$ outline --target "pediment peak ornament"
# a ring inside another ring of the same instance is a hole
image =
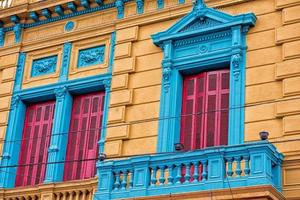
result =
[[[154,44],[161,47],[165,41],[171,41],[189,38],[212,33],[221,32],[227,30],[231,30],[232,27],[240,27],[244,30],[248,30],[249,27],[254,26],[256,20],[256,16],[252,13],[239,14],[234,16],[207,6],[203,0],[195,0],[194,5],[192,11],[185,16],[168,29],[165,31],[154,34],[152,37]]]

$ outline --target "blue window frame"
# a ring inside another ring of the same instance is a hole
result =
[[[229,128],[228,145],[241,144],[244,140],[244,111],[245,81],[246,34],[251,26],[255,25],[256,19],[255,15],[251,13],[234,16],[209,8],[203,2],[203,0],[197,0],[192,11],[167,30],[163,32],[157,33],[152,36],[154,44],[162,48],[164,55],[162,63],[162,86],[160,108],[160,113],[157,152],[169,152],[174,151],[174,144],[179,142],[180,130],[180,118],[181,112],[183,76],[198,73],[205,71],[219,69],[225,66],[230,66],[230,84],[229,107]]]
[[[109,67],[107,73],[99,75],[91,76],[79,79],[68,80],[68,72],[69,68],[72,43],[64,43],[61,67],[59,78],[57,83],[26,89],[22,89],[22,84],[23,74],[26,57],[26,53],[20,53],[17,65],[16,76],[10,110],[8,124],[6,131],[5,141],[2,158],[0,161],[0,165],[2,169],[0,172],[0,188],[10,188],[14,187],[16,176],[16,167],[19,156],[21,142],[22,134],[24,123],[19,122],[24,122],[26,109],[27,104],[49,100],[55,100],[55,108],[53,124],[50,143],[48,150],[48,161],[44,183],[63,181],[64,162],[67,142],[67,135],[69,128],[69,123],[71,114],[73,95],[85,94],[96,91],[105,91],[105,95],[103,115],[102,127],[106,127],[110,94],[110,90],[112,70],[114,54],[115,38],[115,33],[112,33],[111,39]],[[99,147],[99,152],[103,152],[106,133],[106,129],[103,128],[100,140],[98,141]]]

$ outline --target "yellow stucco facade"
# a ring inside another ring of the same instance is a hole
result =
[[[76,69],[78,52],[81,48],[88,48],[96,44],[110,46],[111,42],[111,33],[116,31],[116,42],[114,56],[110,100],[108,115],[108,126],[105,145],[105,152],[109,158],[142,154],[155,153],[157,142],[162,72],[161,63],[163,56],[163,51],[152,43],[151,35],[167,29],[191,10],[193,3],[189,0],[179,5],[177,0],[165,0],[165,8],[157,10],[155,0],[145,0],[144,14],[136,14],[136,2],[125,3],[124,19],[117,19],[117,12],[115,8],[100,11],[23,30],[22,38],[20,44],[14,44],[14,37],[12,31],[6,34],[4,45],[0,50],[0,149],[2,149],[7,125],[19,51],[25,52],[27,56],[23,78],[22,89],[56,83],[60,72],[59,66],[54,74],[42,76],[34,78],[30,77],[31,60],[56,54],[60,63],[64,42],[73,42],[68,78],[71,80],[107,72],[110,55],[109,48],[105,48],[105,54],[103,65]],[[282,173],[283,180],[283,194],[286,199],[300,199],[300,84],[300,0],[207,0],[207,5],[234,15],[243,13],[252,12],[257,16],[257,24],[247,33],[246,74],[245,141],[252,141],[259,140],[259,132],[266,129],[270,134],[269,139],[285,156]],[[30,11],[70,2],[69,0],[40,1],[15,0],[12,7],[0,10],[0,17],[5,22],[11,14],[25,15]],[[153,199],[200,199],[193,194],[185,196],[163,197]],[[256,199],[283,199],[282,195],[274,196],[264,193]],[[231,199],[230,195],[226,192],[215,192],[216,199]],[[76,26],[72,31],[66,32],[64,28],[66,22],[72,20]],[[237,190],[234,199],[254,198],[252,193],[243,196],[237,194],[242,191]],[[7,191],[0,194],[0,199],[6,195],[10,198],[11,193]],[[203,193],[203,199],[210,199],[210,194]],[[33,191],[43,191],[43,185]],[[24,190],[14,189],[15,195]],[[265,191],[258,188],[257,193]],[[51,195],[43,199],[52,199]],[[53,190],[46,187],[45,191]]]

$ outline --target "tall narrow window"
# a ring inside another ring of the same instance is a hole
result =
[[[33,185],[38,184],[43,182],[45,174],[46,169],[47,155],[48,148],[50,141],[52,126],[55,103],[55,101],[40,103],[28,106],[26,110],[25,122],[23,132],[21,145],[21,149],[19,159],[19,165],[17,171],[15,186],[20,186]]]
[[[104,93],[94,93],[86,95],[77,96],[74,98],[70,128],[68,139],[67,153],[66,158],[64,178],[65,181],[70,180],[74,180],[90,178],[95,175],[95,169],[96,163],[95,159],[97,155],[98,149],[97,143],[99,139],[101,131],[101,126],[103,111]]]
[[[185,77],[183,85],[183,95],[181,129],[181,135],[180,139],[186,150],[190,150],[199,149],[211,146],[226,145],[228,141],[228,116],[229,94],[229,70],[221,70],[205,72],[195,75]]]

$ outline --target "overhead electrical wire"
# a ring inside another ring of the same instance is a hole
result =
[[[146,119],[133,121],[121,123],[122,124],[109,125],[95,129],[88,129],[76,131],[62,132],[50,134],[49,135],[32,138],[32,137],[28,138],[24,138],[17,140],[5,140],[0,141],[0,145],[2,143],[12,143],[21,142],[25,140],[32,140],[56,136],[70,134],[80,134],[81,132],[102,130],[105,129],[130,125],[159,121],[175,119],[183,117],[186,117],[196,115],[200,115],[209,113],[220,112],[224,112],[237,109],[254,107],[257,106],[266,105],[275,103],[288,101],[295,100],[299,100],[300,96],[288,99],[274,100],[271,102],[270,101],[266,102],[254,103],[249,105],[230,107],[225,109],[211,110],[203,112],[200,112],[182,115],[157,118]]]

